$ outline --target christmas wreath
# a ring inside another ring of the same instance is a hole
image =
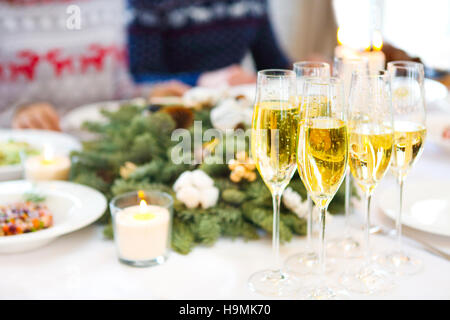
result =
[[[248,155],[248,141],[240,150],[236,149],[233,160],[222,164],[215,161],[205,161],[223,152],[216,152],[225,146],[227,138],[208,141],[202,145],[202,150],[191,149],[193,156],[200,151],[203,162],[198,164],[174,163],[170,158],[177,144],[171,137],[174,130],[178,128],[184,128],[192,131],[194,120],[201,121],[203,131],[213,128],[210,115],[211,108],[188,108],[181,106],[154,106],[124,105],[117,111],[101,111],[106,121],[85,123],[83,128],[97,135],[95,139],[83,143],[83,150],[72,154],[71,181],[90,186],[102,192],[109,198],[129,191],[158,189],[174,196],[174,214],[172,234],[172,248],[179,253],[188,254],[196,244],[211,245],[221,236],[236,238],[241,237],[247,240],[258,239],[263,232],[272,233],[272,203],[271,194],[255,170],[255,166]],[[304,200],[306,193],[297,172],[286,191],[281,211],[280,232],[281,241],[288,241],[295,235],[304,235],[306,231]],[[344,193],[341,187],[329,208],[330,212],[342,212]],[[105,214],[101,221],[106,224],[104,233],[108,238],[113,236],[109,214]],[[236,127],[244,127],[249,124],[241,124]]]

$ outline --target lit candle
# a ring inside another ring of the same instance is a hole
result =
[[[369,50],[361,53],[362,56],[368,59],[369,70],[370,74],[374,74],[378,72],[377,71],[385,69],[385,54],[381,50],[383,45],[382,34],[378,31],[374,31],[372,38],[372,47],[373,51],[369,46]]]
[[[115,239],[119,253],[120,258],[129,261],[149,261],[165,255],[168,247],[170,226],[170,214],[167,208],[154,205],[147,205],[146,200],[141,200],[140,205],[133,206],[125,208],[117,213],[115,217]]]
[[[26,179],[37,181],[46,180],[67,180],[69,176],[70,167],[71,165],[69,157],[56,155],[55,156],[53,148],[49,145],[45,145],[44,150],[42,155],[28,157],[25,163],[25,175]]]
[[[359,57],[360,56],[358,51],[344,44],[343,42],[347,36],[344,32],[344,29],[340,28],[338,28],[337,35],[338,46],[335,47],[335,49],[334,54],[336,58],[347,59],[354,59]]]

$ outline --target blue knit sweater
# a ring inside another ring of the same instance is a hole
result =
[[[267,4],[265,0],[128,0],[133,16],[132,20],[128,27],[128,38],[130,62],[130,70],[136,82],[151,82],[177,79],[191,85],[195,85],[199,76],[202,72],[217,69],[241,62],[247,52],[251,52],[257,69],[278,68],[290,68],[289,63],[276,41],[267,13]]]

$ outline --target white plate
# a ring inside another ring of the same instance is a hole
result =
[[[115,111],[123,104],[129,103],[144,104],[146,100],[141,98],[137,98],[132,100],[123,100],[107,101],[89,104],[81,106],[67,113],[62,119],[61,123],[61,127],[63,131],[68,132],[80,137],[84,138],[84,132],[81,128],[83,123],[87,121],[101,122],[105,121],[105,117],[101,114],[101,110]]]
[[[446,236],[450,236],[450,182],[446,181],[431,180],[424,182],[409,182],[404,184],[404,210],[402,216],[402,223],[407,226],[430,233]],[[378,204],[384,213],[389,217],[395,220],[397,215],[399,196],[399,192],[397,186],[393,186],[382,191],[378,198],[380,200]]]
[[[425,79],[424,86],[425,92],[425,96],[427,105],[430,105],[441,100],[443,100],[447,98],[448,92],[447,88],[441,83],[437,81],[430,79]]]
[[[89,104],[81,106],[67,113],[63,118],[61,122],[61,126],[64,131],[73,131],[80,130],[82,124],[86,121],[90,121],[101,122],[105,120],[103,116],[100,112],[103,109],[110,111],[114,111],[118,109],[120,105],[120,101],[108,101],[102,102]]]
[[[0,129],[0,140],[5,141],[12,140],[20,142],[26,142],[36,149],[43,149],[44,145],[48,144],[52,147],[56,154],[67,155],[72,151],[81,149],[81,145],[79,141],[73,137],[67,134],[52,131],[38,130],[33,130],[29,129],[25,130],[6,130]],[[15,164],[17,165],[0,166],[0,181],[21,179],[23,173],[22,164]]]
[[[446,127],[450,127],[450,114],[427,114],[427,140],[428,140],[437,145],[450,152],[450,139],[443,139],[443,132]]]
[[[19,180],[0,183],[0,204],[6,204],[22,200],[24,193],[31,191],[36,192],[46,197],[45,203],[49,208],[53,215],[54,225],[50,228],[30,233],[17,235],[0,237],[0,253],[12,253],[25,251],[35,249],[44,245],[54,240],[58,237],[84,227],[94,222],[105,212],[107,204],[105,197],[99,192],[89,187],[69,182],[59,181],[40,182],[34,184],[28,181]]]

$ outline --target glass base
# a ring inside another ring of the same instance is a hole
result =
[[[402,251],[394,251],[380,258],[378,262],[389,271],[397,275],[411,275],[415,274],[419,272],[423,269],[423,264],[421,260],[413,257],[406,253]]]
[[[300,293],[300,298],[310,300],[344,300],[349,299],[349,295],[347,291],[337,286],[333,283],[328,281],[321,281],[317,286],[308,287]]]
[[[332,257],[350,259],[361,258],[364,252],[360,242],[355,239],[355,238],[351,236],[347,236],[347,237],[331,239],[328,244],[327,249],[327,254]]]
[[[249,288],[254,292],[261,294],[265,296],[277,296],[279,297],[292,295],[296,293],[299,289],[299,280],[289,273],[285,272],[281,270],[264,270],[259,272],[255,273],[249,278],[248,283]]]
[[[319,261],[319,257],[315,252],[311,251],[307,251],[296,254],[292,256],[287,259],[284,266],[287,271],[297,275],[305,275],[316,274],[320,272]],[[334,271],[335,261],[332,259],[327,259],[326,264],[326,275]]]
[[[149,267],[153,266],[160,265],[167,261],[168,256],[160,256],[153,259],[147,260],[130,260],[119,257],[119,261],[124,264],[134,267],[144,268],[145,267]]]
[[[341,275],[339,280],[342,285],[348,290],[354,292],[364,294],[368,294],[381,293],[389,290],[394,287],[394,282],[392,277],[389,272],[385,270],[380,266],[374,263],[366,264],[361,266],[355,270],[349,270],[345,272]]]

